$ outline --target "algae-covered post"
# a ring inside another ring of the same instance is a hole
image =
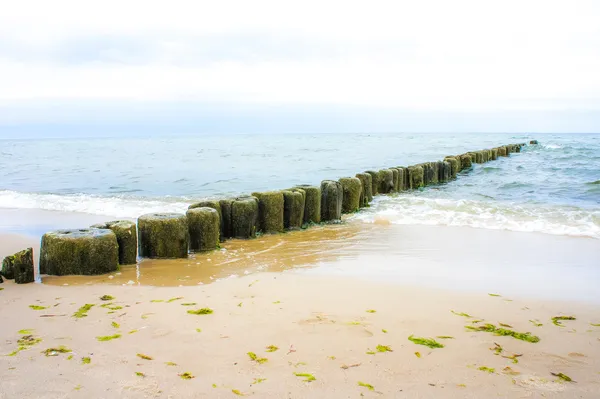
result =
[[[538,143],[538,141],[536,140],[530,140],[529,144],[532,145],[537,145]]]
[[[251,194],[258,199],[258,207],[259,211],[258,218],[258,229],[263,233],[278,233],[284,231],[284,197],[282,191],[274,191],[270,192],[256,192]]]
[[[305,191],[301,189],[282,190],[284,198],[284,228],[290,230],[299,229],[302,227],[304,214],[305,202]]]
[[[360,207],[360,202],[362,191],[362,185],[361,180],[355,177],[345,177],[338,180],[341,185],[343,190],[342,213],[351,213],[357,211]]]
[[[186,214],[189,234],[189,248],[193,251],[207,251],[216,249],[219,245],[219,241],[220,221],[217,209],[206,207],[188,209]]]
[[[109,229],[113,231],[116,235],[119,248],[119,264],[124,265],[135,264],[137,260],[137,251],[138,247],[136,225],[135,223],[127,220],[120,220],[116,221],[111,221],[107,223],[92,225],[91,228]]]
[[[398,169],[394,168],[387,168],[392,171],[393,175],[393,187],[392,191],[394,192],[398,192],[400,189],[399,173]]]
[[[392,170],[388,169],[383,169],[378,172],[378,180],[379,184],[378,189],[378,193],[385,194],[389,193],[394,190],[393,174]]]
[[[236,238],[250,238],[255,237],[258,217],[258,199],[253,196],[242,196],[237,198],[233,201],[231,210],[232,230],[232,236]]]
[[[323,222],[332,221],[336,221],[341,219],[341,214],[343,198],[343,190],[342,186],[338,181],[326,180],[321,183],[321,219]]]
[[[175,213],[152,213],[143,215],[138,218],[138,232],[139,254],[142,257],[155,258],[187,258],[189,242],[189,235],[186,215]]]
[[[59,230],[47,233],[42,236],[40,254],[40,268],[42,273],[52,275],[97,275],[112,272],[118,270],[118,245],[116,236],[112,230],[106,229],[94,229]]]
[[[24,284],[34,282],[34,273],[33,248],[28,248],[12,255],[5,257],[2,263],[2,267],[1,274],[8,279],[14,279],[16,284]]]
[[[369,206],[369,202],[373,200],[372,189],[372,176],[367,173],[359,173],[355,176],[361,181],[361,194],[359,202],[359,207],[365,207]]]
[[[424,186],[424,181],[423,179],[424,175],[424,171],[423,167],[419,165],[409,166],[408,169],[410,189],[417,189]]]
[[[298,185],[294,188],[302,189],[305,193],[305,207],[303,220],[303,224],[320,223],[321,219],[321,191],[320,187],[311,185]]]
[[[209,207],[215,209],[219,213],[220,225],[220,240],[223,241],[225,237],[224,234],[225,227],[224,224],[224,219],[222,213],[221,203],[220,200],[206,200],[196,203],[192,204],[187,208],[190,209],[204,207]]]
[[[220,199],[219,203],[221,210],[219,216],[222,221],[220,221],[220,240],[222,241],[233,236],[232,229],[232,206],[234,199],[230,198]]]
[[[454,179],[460,170],[460,164],[459,160],[455,157],[447,157],[446,156],[445,161],[449,163],[450,170],[449,173],[449,179]]]
[[[376,171],[368,170],[364,173],[371,175],[372,179],[372,195],[374,196],[378,194],[379,194],[379,173]]]

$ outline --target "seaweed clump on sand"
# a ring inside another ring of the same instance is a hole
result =
[[[407,338],[411,341],[416,344],[423,345],[433,349],[438,348],[444,348],[444,345],[438,342],[434,339],[418,337],[414,337],[414,335],[412,335]]]
[[[212,314],[213,312],[213,310],[209,308],[200,308],[202,309],[192,310],[188,310],[187,312],[188,314],[201,315],[205,315]]]
[[[516,339],[532,343],[536,343],[540,341],[540,338],[528,332],[524,333],[519,332],[501,327],[497,327],[490,323],[480,326],[466,326],[467,329],[473,331],[478,331],[489,332],[499,336],[510,336]]]
[[[78,311],[73,314],[72,317],[79,318],[87,317],[87,314],[89,311],[94,305],[95,304],[86,304],[84,305],[78,309]]]
[[[316,380],[316,379],[312,374],[306,373],[301,373],[295,372],[294,375],[298,377],[303,378],[305,382],[311,382]]]
[[[261,364],[265,363],[269,360],[266,358],[262,358],[257,355],[253,352],[248,352],[247,354],[251,360],[257,362],[255,363]]]
[[[575,320],[577,319],[573,316],[556,316],[551,319],[553,323],[554,324],[560,327],[564,327],[564,325],[560,321]]]

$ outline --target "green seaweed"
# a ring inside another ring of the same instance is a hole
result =
[[[282,302],[278,300],[279,301],[274,301],[273,304],[279,304]]]
[[[393,351],[390,346],[382,345],[378,344],[376,347],[377,352],[382,352],[380,353],[389,352],[393,352]]]
[[[194,306],[198,304],[195,302],[191,302],[189,303],[181,303],[181,306]]]
[[[456,315],[468,318],[472,318],[472,316],[466,313],[461,312],[457,312],[453,310],[451,310],[451,314],[452,313]]]
[[[490,368],[485,366],[481,366],[477,369],[491,374],[495,373],[495,369],[494,368]]]
[[[153,313],[145,313],[141,315],[141,318],[145,320],[146,319],[151,315],[155,314]]]
[[[135,372],[135,375],[139,377],[146,377],[146,375],[142,372]]]
[[[294,375],[298,377],[303,378],[305,382],[311,382],[316,380],[316,379],[312,374],[306,373],[301,373],[295,372]]]
[[[2,287],[0,287],[0,291],[4,290],[4,288]]]
[[[192,374],[188,372],[185,372],[177,375],[181,376],[179,377],[185,380],[189,380],[195,378]]]
[[[177,366],[177,364],[173,362],[169,361],[164,363],[166,364],[164,365],[171,366]]]
[[[67,358],[67,360],[72,360],[73,359],[73,355],[69,355]]]
[[[239,307],[242,307],[243,303],[244,302],[240,302],[240,304],[239,302],[237,306]]]
[[[385,329],[380,330],[384,333],[388,333],[389,332]]]
[[[551,319],[554,325],[561,327],[565,327],[564,326],[561,322],[561,321],[570,320],[575,320],[577,319],[573,316],[554,316],[556,317],[552,317]]]
[[[32,329],[23,329],[18,331],[18,334],[25,335],[30,335],[32,334],[34,330]]]
[[[373,391],[374,389],[374,387],[370,384],[360,381],[357,382],[358,386],[359,386],[367,388],[369,391]]]
[[[58,354],[64,353],[68,353],[72,352],[72,350],[62,345],[57,348],[49,348],[41,352],[45,354],[45,356],[58,356]]]
[[[561,373],[557,373],[551,372],[551,376],[552,375],[559,378],[561,380],[568,382],[573,382],[573,381],[568,375]]]
[[[417,358],[421,358],[421,356],[420,352],[416,352],[414,353]]]
[[[436,336],[436,338],[441,339],[456,339],[452,336],[447,336],[441,335],[443,336]]]
[[[600,327],[600,323],[590,323],[590,325],[596,327]]]
[[[138,330],[136,329],[129,331],[128,334],[133,334],[138,332]]]
[[[245,396],[245,394],[244,394],[240,391],[236,389],[232,389],[231,391],[236,395],[241,396]]]
[[[97,336],[96,339],[101,342],[109,341],[115,339],[121,338],[121,334],[113,334],[115,335],[105,336]]]
[[[252,385],[261,383],[267,380],[266,378],[254,378],[254,381],[250,384]]]
[[[251,360],[257,362],[258,364],[262,364],[267,362],[269,360],[266,358],[261,358],[257,356],[254,352],[248,352],[247,354]]]
[[[196,332],[200,333],[201,332],[203,331],[199,328],[196,328]]]
[[[543,324],[536,320],[529,320],[534,326],[539,327],[543,326]]]
[[[369,309],[365,311],[368,313],[376,313],[376,310],[372,309]]]
[[[200,308],[202,309],[192,310],[188,310],[187,313],[190,314],[199,315],[203,315],[212,314],[213,312],[213,310],[209,308]]]
[[[29,305],[29,309],[30,308],[34,310],[43,310],[49,308],[47,307],[36,305]]]
[[[183,299],[183,297],[173,297],[175,298],[171,298],[165,302],[169,303],[179,300]]]
[[[117,323],[113,321],[112,323],[111,321],[111,326],[114,328],[120,328],[120,325]]]
[[[115,299],[113,296],[109,295],[104,295],[99,298],[99,299],[103,301],[111,301]]]
[[[370,350],[366,352],[366,354],[370,355],[374,355],[377,354],[373,351]]]
[[[279,348],[277,346],[273,345],[270,345],[266,347],[266,352],[274,352],[278,350]]]
[[[438,348],[444,348],[444,345],[434,340],[429,338],[415,337],[412,335],[407,338],[411,341],[416,344],[423,345],[433,349]]]
[[[501,297],[501,296],[500,294],[488,293],[489,296],[494,297]]]
[[[165,301],[162,299],[154,299],[149,302],[154,303],[160,303]]]
[[[84,305],[78,309],[78,311],[73,314],[72,317],[79,318],[87,317],[87,314],[89,311],[94,305],[95,304],[86,304]]]
[[[144,360],[153,360],[153,357],[143,354],[139,353],[138,352],[136,356]]]
[[[467,329],[474,331],[478,331],[489,332],[499,336],[510,336],[516,339],[532,343],[536,343],[540,341],[540,337],[533,335],[529,332],[525,333],[516,332],[516,331],[503,328],[499,328],[491,324],[484,324],[486,325],[476,327],[472,326],[466,326]]]
[[[89,357],[82,357],[82,364],[90,364],[91,362],[91,358]]]
[[[108,303],[100,305],[100,307],[109,309],[109,310],[113,311],[122,309],[124,307],[117,305],[112,304],[114,303]]]

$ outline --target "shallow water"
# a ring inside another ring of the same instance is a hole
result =
[[[366,170],[438,160],[445,156],[515,142],[528,142],[531,137],[527,134],[324,134],[320,135],[249,135],[103,139],[1,140],[0,161],[0,208],[37,209],[87,213],[112,218],[135,218],[147,212],[183,212],[189,203],[201,198],[234,195],[262,190],[279,189],[302,183],[318,184],[322,179],[335,179]],[[397,224],[419,224],[465,226],[490,229],[503,229],[600,238],[600,134],[543,134],[536,136],[541,145],[525,147],[521,153],[482,165],[477,165],[463,177],[451,183],[409,193],[377,199],[371,209],[362,212],[356,219],[369,223],[381,217]],[[0,229],[13,232],[18,226],[0,223]]]

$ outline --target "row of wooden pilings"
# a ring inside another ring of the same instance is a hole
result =
[[[136,264],[138,257],[155,258],[186,258],[189,252],[209,251],[219,249],[219,243],[230,238],[250,239],[262,234],[278,233],[310,227],[315,224],[337,222],[341,220],[343,214],[353,213],[369,205],[375,195],[399,192],[447,182],[455,178],[460,171],[471,168],[473,163],[485,163],[521,150],[525,143],[519,143],[450,156],[438,161],[406,166],[390,167],[376,171],[369,170],[352,177],[342,177],[338,181],[328,180],[322,181],[320,186],[300,185],[280,191],[256,192],[246,196],[202,201],[191,205],[185,214],[173,213],[153,213],[140,216],[136,224],[127,220],[114,221],[84,229],[60,230],[47,233],[42,236],[40,254],[40,273],[52,275],[93,275],[116,271],[120,265]],[[6,268],[9,275],[11,266],[8,261]]]

